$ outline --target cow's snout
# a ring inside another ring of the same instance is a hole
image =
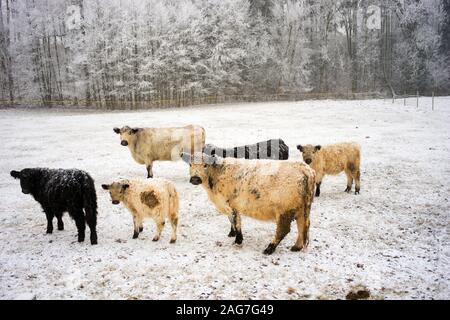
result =
[[[202,182],[201,178],[197,176],[194,176],[190,178],[190,183],[194,185],[200,185]]]
[[[122,140],[121,143],[122,146],[128,146],[128,142],[124,140]]]
[[[114,205],[118,205],[120,202],[116,200],[112,200],[112,204]]]
[[[312,160],[310,159],[306,159],[305,161],[308,165],[311,164]]]
[[[22,188],[23,195],[24,194],[30,194],[30,191],[27,189]]]

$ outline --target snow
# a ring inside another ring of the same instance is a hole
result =
[[[431,99],[422,99],[418,109],[412,100],[404,107],[402,99],[393,104],[389,100],[345,101],[313,101],[212,106],[136,112],[93,112],[46,110],[0,110],[0,132],[2,137],[0,171],[0,299],[211,299],[342,299],[354,288],[368,288],[373,299],[450,299],[449,193],[450,189],[450,98],[436,98],[435,111],[431,111]],[[175,181],[180,196],[180,219],[177,244],[170,245],[170,227],[166,226],[160,242],[151,242],[155,227],[152,221],[146,221],[144,231],[136,241],[132,239],[132,218],[123,206],[113,206],[108,195],[99,185],[121,178],[147,177],[145,168],[133,161],[127,148],[120,146],[119,138],[111,129],[116,126],[179,126],[192,123],[205,126],[207,142],[226,147],[281,137],[289,146],[292,158],[301,159],[295,146],[300,143],[324,144],[345,141],[356,141],[362,145],[362,190],[359,196],[345,194],[345,175],[324,178],[321,197],[315,199],[311,215],[311,242],[307,250],[299,253],[288,251],[296,237],[295,225],[271,257],[261,254],[274,234],[275,224],[243,218],[243,247],[234,246],[228,237],[229,223],[226,217],[218,214],[207,198],[205,191],[188,183],[188,168],[183,162],[154,164],[154,175]],[[65,231],[56,231],[51,235],[45,235],[46,219],[39,206],[30,196],[21,193],[19,183],[8,175],[11,170],[35,166],[84,169],[95,179],[99,205],[98,228],[99,246],[76,243],[76,225],[65,215]]]

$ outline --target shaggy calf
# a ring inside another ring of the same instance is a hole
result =
[[[298,145],[297,148],[302,154],[304,161],[316,171],[316,196],[320,196],[320,189],[323,177],[326,175],[336,175],[344,171],[347,177],[347,187],[344,192],[350,193],[352,186],[354,180],[355,182],[355,194],[360,194],[360,145],[353,143],[341,143],[324,146],[303,145]]]
[[[309,217],[311,206],[314,196],[314,185],[315,173],[310,167],[301,162],[265,160],[222,159],[215,156],[211,157],[205,154],[193,156],[183,153],[183,160],[190,164],[190,182],[194,185],[202,185],[207,192],[209,198],[219,212],[227,215],[232,223],[232,232],[230,236],[235,235],[235,244],[241,244],[243,239],[241,228],[241,214],[264,221],[275,221],[277,225],[275,237],[264,251],[264,254],[272,254],[280,242],[290,231],[291,222],[296,218],[298,233],[297,241],[291,250],[298,251],[307,246],[310,221]]]
[[[270,140],[256,143],[256,144],[237,147],[231,148],[221,148],[208,143],[205,147],[204,153],[210,156],[216,155],[220,157],[227,158],[263,159],[282,160],[287,160],[289,157],[289,148],[282,139],[272,139]]]
[[[21,187],[24,194],[31,194],[36,201],[40,203],[47,217],[47,234],[53,233],[53,219],[56,215],[58,230],[63,230],[64,226],[62,218],[64,212],[68,212],[70,216],[74,219],[78,230],[78,242],[83,242],[85,238],[85,234],[86,222],[90,229],[90,240],[92,245],[97,244],[96,222],[97,218],[97,204],[96,193],[93,179],[85,172],[81,170],[71,169],[72,170],[39,168],[31,168],[20,171],[11,171],[11,176],[20,180]]]
[[[115,133],[120,134],[121,145],[129,148],[133,158],[137,163],[146,165],[147,171],[147,178],[153,178],[152,166],[154,161],[169,161],[180,160],[180,152],[199,152],[205,147],[205,130],[199,126],[190,125],[183,127],[161,128],[131,128],[127,126],[120,129],[118,127],[113,129]]]
[[[103,183],[102,188],[109,191],[113,204],[116,205],[123,202],[133,216],[134,230],[133,239],[138,238],[139,233],[143,231],[143,218],[151,218],[155,221],[157,228],[157,232],[152,241],[159,241],[167,217],[172,225],[172,234],[170,243],[175,243],[177,237],[176,234],[178,219],[178,213],[179,203],[178,194],[173,183],[164,179],[157,179],[147,180],[136,179],[132,180],[122,180],[108,185]]]

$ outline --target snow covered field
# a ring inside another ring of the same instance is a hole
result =
[[[215,106],[141,112],[96,113],[92,112],[0,110],[1,155],[0,176],[0,298],[55,299],[218,299],[343,299],[354,287],[363,286],[369,290],[373,299],[427,299],[450,298],[450,98],[438,98],[435,111],[431,112],[429,103],[419,106],[380,100],[358,101],[313,101]],[[291,147],[291,158],[301,159],[295,147],[298,143],[324,144],[345,141],[356,141],[362,145],[362,190],[359,196],[345,194],[346,179],[344,174],[324,179],[321,196],[314,201],[311,216],[311,242],[307,250],[299,253],[288,251],[297,236],[295,226],[271,257],[261,254],[275,232],[275,224],[243,218],[244,246],[236,247],[228,237],[229,223],[227,217],[219,215],[207,199],[205,191],[188,183],[188,168],[183,162],[154,164],[154,175],[175,181],[181,198],[178,242],[174,245],[169,245],[170,227],[166,227],[159,243],[151,242],[155,226],[150,220],[144,223],[145,229],[138,240],[132,240],[132,219],[123,206],[112,206],[109,195],[99,186],[118,178],[147,176],[145,168],[134,162],[127,148],[120,146],[118,136],[111,131],[114,126],[177,126],[191,123],[205,126],[208,142],[227,147],[280,137]],[[46,220],[38,204],[28,195],[21,194],[20,184],[9,176],[10,170],[36,166],[79,168],[88,171],[96,181],[99,208],[98,227],[99,246],[91,246],[88,241],[82,244],[76,243],[76,226],[65,215],[65,231],[54,231],[53,235],[45,235]]]

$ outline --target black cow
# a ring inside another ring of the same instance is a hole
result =
[[[207,144],[204,149],[204,153],[210,156],[216,155],[223,158],[234,158],[257,159],[287,160],[289,157],[289,148],[282,139],[272,139],[270,140],[256,143],[256,144],[237,147],[231,148],[221,148],[211,144]]]
[[[53,218],[56,216],[58,223],[58,230],[63,230],[64,226],[62,218],[64,212],[68,212],[70,216],[74,219],[78,230],[78,242],[83,242],[85,238],[86,223],[90,229],[90,240],[92,245],[97,244],[96,222],[97,218],[97,201],[95,188],[93,180],[88,173],[81,170],[73,169],[68,170],[60,169],[36,168],[28,168],[21,171],[11,171],[11,176],[20,180],[21,187],[24,194],[31,194],[36,201],[40,203],[47,217],[47,234],[53,233]]]

